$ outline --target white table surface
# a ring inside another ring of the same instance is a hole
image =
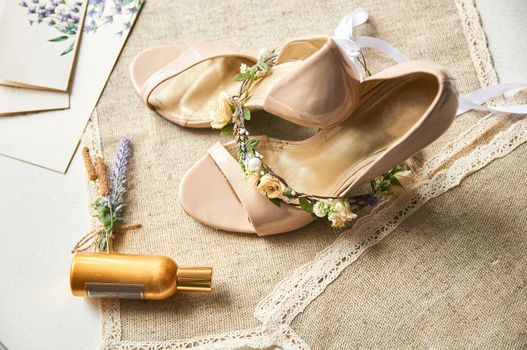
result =
[[[69,290],[69,266],[71,258],[69,250],[79,237],[89,229],[88,204],[81,156],[77,152],[66,175],[56,173],[5,157],[0,156],[0,235],[2,251],[0,255],[0,341],[8,350],[29,349],[95,349],[100,342],[99,311],[95,304],[85,299],[72,297]],[[488,38],[496,69],[502,82],[527,82],[527,0],[476,0]]]

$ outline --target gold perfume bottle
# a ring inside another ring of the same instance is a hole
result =
[[[212,267],[197,267],[179,266],[169,257],[141,255],[95,253],[76,253],[73,258],[70,271],[70,284],[73,295],[82,297],[105,298],[149,299],[158,300],[165,299],[173,295],[178,291],[211,292]]]

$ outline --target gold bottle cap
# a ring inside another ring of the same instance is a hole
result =
[[[212,288],[212,267],[200,267],[182,266],[178,266],[177,275],[177,281],[176,285],[178,291],[210,292],[211,292]]]

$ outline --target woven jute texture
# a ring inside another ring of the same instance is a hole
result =
[[[448,67],[461,93],[479,88],[481,83],[495,83],[494,71],[477,65],[473,48],[480,44],[476,39],[467,40],[458,6],[452,1],[403,0],[325,1],[281,0],[257,1],[149,0],[143,9],[97,108],[102,148],[105,157],[110,160],[123,136],[129,136],[135,146],[130,173],[127,220],[144,224],[143,229],[120,236],[115,245],[118,252],[165,255],[185,265],[210,265],[214,267],[214,292],[210,294],[181,294],[162,302],[121,301],[111,330],[124,342],[166,341],[254,327],[260,325],[253,315],[257,303],[272,291],[275,285],[334,241],[338,234],[324,222],[316,222],[296,232],[265,238],[250,235],[221,232],[202,225],[185,214],[177,200],[178,186],[183,175],[219,137],[217,131],[187,129],[171,124],[146,108],[135,94],[128,77],[128,66],[135,55],[144,49],[163,44],[191,44],[203,39],[220,41],[255,53],[261,47],[278,47],[291,38],[310,35],[330,34],[343,15],[359,5],[370,10],[370,21],[358,31],[388,41],[411,58],[436,61]],[[375,348],[519,348],[527,343],[527,277],[525,199],[526,158],[523,147],[467,179],[461,186],[428,203],[402,224],[388,237],[353,264],[293,322],[292,327],[314,349]],[[299,139],[313,133],[260,112],[250,122],[253,134],[264,133],[287,139]],[[429,156],[475,123],[483,115],[472,113],[461,117],[446,134],[425,152]],[[375,72],[391,63],[366,49],[369,68]]]

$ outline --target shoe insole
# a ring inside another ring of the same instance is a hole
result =
[[[210,107],[218,98],[222,92],[230,94],[237,94],[241,83],[234,80],[234,76],[239,73],[240,65],[244,63],[251,67],[252,63],[245,59],[234,57],[220,57],[203,62],[191,68],[171,79],[164,85],[156,89],[149,101],[159,112],[183,119],[198,120],[210,120]],[[290,62],[273,68],[266,78],[257,81],[250,92],[251,98],[247,105],[254,108],[261,105],[265,97],[275,82],[287,72],[295,62]]]
[[[438,82],[426,75],[400,78],[394,86],[384,90],[381,83],[377,88],[378,90],[374,97],[362,103],[350,118],[335,128],[322,132],[304,141],[287,143],[278,141],[263,142],[257,149],[263,156],[264,162],[272,168],[274,172],[284,178],[292,188],[305,193],[323,195],[341,195],[337,191],[355,173],[378,158],[379,154],[401,139],[418,121],[430,106],[438,91]]]

